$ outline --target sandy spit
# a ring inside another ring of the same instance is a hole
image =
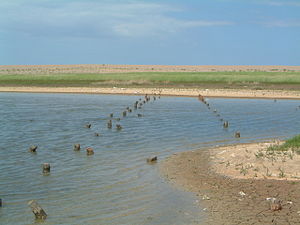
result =
[[[300,99],[300,91],[273,90],[263,90],[223,89],[207,89],[169,88],[121,88],[117,87],[109,88],[102,88],[80,87],[0,87],[0,92],[20,92],[43,93],[78,93],[101,94],[114,94],[135,95],[139,95],[159,93],[166,96],[186,96],[195,97],[200,94],[205,97],[217,97],[240,98],[260,98],[283,99]]]
[[[224,224],[229,225],[242,224],[246,225],[253,224],[257,225],[266,224],[300,224],[300,179],[294,175],[300,172],[298,164],[300,157],[290,159],[283,162],[283,156],[272,162],[268,159],[263,157],[256,158],[255,153],[266,150],[264,149],[275,142],[269,142],[267,143],[256,143],[219,147],[212,149],[204,149],[174,154],[160,164],[160,170],[163,176],[172,184],[179,188],[196,193],[199,198],[199,204],[205,213],[207,217],[203,224],[215,225]],[[282,210],[276,211],[272,211],[270,207],[273,198],[281,201]],[[245,165],[255,164],[249,169],[249,173],[242,174],[240,169],[243,163]],[[284,176],[280,177],[278,168],[284,166]],[[266,167],[270,167],[268,173],[274,175],[266,176]],[[251,170],[264,164],[261,170]],[[255,171],[257,175],[253,176]]]

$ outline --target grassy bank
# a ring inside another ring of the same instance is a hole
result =
[[[284,151],[282,152],[288,151],[297,152],[295,153],[300,154],[300,135],[298,135],[294,137],[285,141],[286,142],[280,145],[274,145],[268,148],[268,151],[273,152],[275,151],[279,152]]]
[[[74,87],[83,86],[87,87],[120,85],[125,86],[177,86],[181,85],[186,87],[191,86],[204,85],[215,85],[229,88],[229,87],[253,85],[251,87],[279,86],[281,85],[286,86],[300,85],[300,72],[267,72],[258,71],[254,72],[147,72],[125,73],[92,74],[49,74],[45,75],[33,74],[26,74],[6,75],[4,74],[0,75],[0,86],[47,86]]]

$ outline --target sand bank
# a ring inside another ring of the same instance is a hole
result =
[[[79,93],[102,94],[113,94],[136,95],[140,95],[157,93],[161,93],[161,95],[170,96],[188,96],[192,97],[197,96],[200,94],[206,97],[215,97],[238,98],[259,98],[294,99],[300,99],[300,91],[274,90],[257,90],[235,89],[192,89],[184,88],[186,89],[174,88],[121,88],[117,87],[109,88],[78,87],[77,87],[0,87],[0,92],[20,92],[43,93]]]
[[[288,154],[275,155],[273,158],[266,155],[266,148],[275,142],[269,142],[267,143],[255,143],[221,147],[180,153],[171,156],[160,165],[162,174],[172,183],[177,186],[196,193],[199,198],[199,203],[207,214],[207,220],[202,224],[231,224],[300,224],[300,181],[298,175],[300,172],[300,156],[293,154],[291,158]],[[270,206],[272,197],[282,201],[282,210],[276,211],[270,210]]]

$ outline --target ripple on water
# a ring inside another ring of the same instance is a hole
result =
[[[191,224],[199,222],[203,216],[200,209],[191,203],[195,197],[191,194],[179,191],[170,186],[159,176],[157,164],[151,165],[146,164],[146,158],[155,154],[161,160],[175,152],[219,145],[270,139],[278,137],[286,138],[299,133],[300,117],[300,110],[295,110],[300,104],[298,100],[278,100],[276,103],[272,100],[240,99],[208,99],[212,109],[217,109],[220,117],[195,98],[185,98],[165,97],[157,101],[146,104],[142,110],[133,111],[123,118],[121,113],[139,99],[139,96],[93,95],[51,94],[24,94],[0,93],[0,136],[2,143],[0,147],[0,196],[4,202],[4,206],[0,211],[1,222],[5,224],[34,224],[32,215],[27,205],[27,200],[36,199],[44,207],[49,215],[44,224],[174,224]],[[113,129],[107,129],[106,124],[112,111],[115,117],[120,117],[121,121],[113,121]],[[51,163],[51,173],[47,176],[43,175],[41,165],[45,162]],[[28,147],[34,144],[39,146],[36,154],[28,153]],[[95,155],[86,156],[85,147],[94,147]],[[79,152],[73,151],[74,143],[80,143],[83,149]],[[229,128],[223,129],[221,118],[229,121]],[[114,128],[117,123],[123,125],[123,130],[119,132]],[[234,138],[234,133],[238,129],[241,133],[241,139]],[[87,123],[92,123],[91,129],[84,128]],[[95,137],[94,132],[101,133],[100,137]],[[144,117],[137,117],[137,113],[141,113]]]

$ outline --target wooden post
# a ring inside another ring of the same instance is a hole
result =
[[[122,126],[119,124],[117,124],[116,127],[117,130],[122,130]]]
[[[0,197],[0,207],[2,207],[2,199]]]
[[[110,115],[111,119],[113,117],[113,113],[111,113]]]
[[[112,127],[112,120],[109,120],[107,124],[107,126],[110,130]]]
[[[235,136],[236,138],[240,138],[240,132],[235,132]]]
[[[29,151],[35,153],[38,147],[39,146],[33,145],[29,148]]]
[[[229,124],[228,121],[225,121],[223,124],[224,129],[225,128],[228,128]]]
[[[28,202],[28,204],[31,208],[33,213],[34,213],[36,219],[38,219],[45,220],[47,216],[46,212],[43,210],[35,200],[32,200]]]
[[[50,173],[50,163],[44,163],[43,166],[43,173]]]
[[[91,124],[86,124],[86,128],[91,128]]]
[[[89,147],[87,148],[86,149],[87,155],[93,155],[94,153],[94,152],[93,148]]]
[[[123,111],[123,117],[126,117],[126,113],[127,115],[126,111]]]
[[[153,157],[147,158],[147,162],[150,163],[158,162],[157,161],[157,156],[155,156]]]
[[[79,151],[81,147],[80,148],[80,144],[75,144],[74,147],[74,151]]]

